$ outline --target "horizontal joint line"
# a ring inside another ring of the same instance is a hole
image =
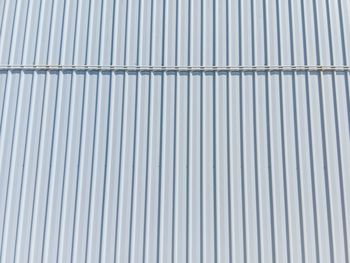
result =
[[[65,65],[43,64],[22,65],[8,64],[6,65],[0,65],[0,70],[39,71],[101,71],[124,72],[296,72],[300,71],[311,72],[350,72],[350,66],[346,65],[262,65],[240,66],[171,66],[135,65]]]

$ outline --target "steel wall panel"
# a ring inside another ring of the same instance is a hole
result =
[[[60,70],[32,69],[30,65],[68,65],[223,66],[320,65],[349,66],[350,28],[350,2],[345,0],[256,1],[189,0],[63,0],[2,0],[0,4],[0,65],[28,65],[26,70],[0,68],[0,262],[345,262],[349,262],[350,172],[350,118],[349,71],[293,70],[235,72],[167,71]]]

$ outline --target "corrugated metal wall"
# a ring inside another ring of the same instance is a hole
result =
[[[294,71],[262,72],[144,72],[13,70],[1,69],[0,77],[0,262],[287,262],[349,262],[350,174],[350,119],[349,72]],[[1,0],[0,5],[0,64],[116,65],[242,65],[348,65],[350,58],[350,2],[346,0],[253,0],[249,1],[239,0],[176,0]]]

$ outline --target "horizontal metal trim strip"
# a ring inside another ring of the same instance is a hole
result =
[[[139,65],[141,66],[133,65],[58,65],[34,64],[32,65],[0,65],[0,70],[10,70],[47,71],[63,71],[61,70],[70,71],[112,71],[145,72],[293,72],[297,71],[326,72],[350,72],[350,66],[344,65],[343,66],[335,65],[268,65],[246,66],[147,66]]]

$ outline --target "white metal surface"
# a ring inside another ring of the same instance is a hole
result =
[[[0,5],[0,156],[0,262],[277,262],[349,262],[350,178],[350,97],[349,92],[350,2],[346,0],[250,0],[175,0],[1,0]],[[52,71],[45,65],[53,65]]]

